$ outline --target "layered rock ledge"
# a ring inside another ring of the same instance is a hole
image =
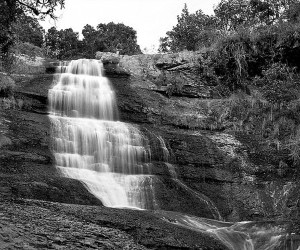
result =
[[[231,221],[297,218],[300,209],[298,188],[299,184],[297,172],[291,168],[283,170],[276,165],[280,156],[274,151],[267,150],[255,137],[242,132],[233,132],[222,123],[214,127],[207,111],[212,107],[221,109],[228,104],[228,99],[214,99],[214,83],[201,71],[203,54],[186,52],[177,54],[122,56],[114,54],[98,53],[97,58],[103,61],[105,73],[109,78],[116,92],[117,100],[121,121],[135,124],[149,140],[153,154],[154,173],[158,178],[156,192],[160,208],[166,210],[177,211],[198,216],[217,219],[211,205],[215,206],[224,220]],[[49,243],[58,248],[60,244],[68,250],[77,236],[76,232],[85,228],[93,235],[102,234],[104,238],[113,236],[114,240],[104,243],[103,247],[111,244],[113,250],[117,243],[122,247],[128,246],[138,249],[197,249],[201,246],[205,249],[227,249],[218,242],[209,243],[205,236],[197,236],[190,231],[180,232],[181,242],[171,236],[174,232],[171,226],[156,221],[148,227],[142,229],[146,236],[142,238],[135,224],[142,215],[142,225],[153,218],[145,212],[113,210],[101,206],[101,202],[91,195],[80,182],[60,177],[55,168],[51,148],[47,102],[48,91],[53,85],[53,64],[45,66],[44,74],[11,74],[16,84],[14,97],[10,99],[1,97],[0,120],[0,198],[5,227],[16,235],[20,229],[29,245],[33,236],[39,238],[38,234],[29,233],[30,229],[29,222],[37,223],[45,211],[47,218],[53,216],[58,220],[66,221],[62,227],[71,227],[74,232],[69,241],[66,235],[67,230],[62,229],[62,236],[51,235],[49,240],[44,234],[41,247],[36,244],[32,247],[46,249]],[[46,218],[45,223],[50,223],[50,228],[44,227],[46,234],[53,230],[58,230],[61,226]],[[163,139],[170,154],[168,159],[164,158],[159,138]],[[96,223],[92,222],[93,214],[107,214],[106,219]],[[122,226],[107,222],[117,214],[122,221]],[[167,163],[171,163],[181,185],[174,178]],[[79,220],[72,217],[82,210],[87,214]],[[88,237],[87,242],[91,242],[92,246],[100,247],[96,241]],[[71,217],[59,213],[73,210]],[[86,248],[84,239],[77,248]],[[167,227],[169,231],[164,237],[165,233],[161,228]],[[194,242],[189,237],[198,238],[201,242]],[[23,224],[21,216],[27,218]],[[46,202],[60,202],[54,205]],[[90,219],[86,224],[86,215]],[[10,239],[2,241],[8,243]],[[23,239],[14,244],[19,244]],[[17,218],[10,222],[11,218]]]

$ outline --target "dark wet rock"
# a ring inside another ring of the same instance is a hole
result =
[[[181,74],[187,77],[178,85],[183,86],[194,83],[198,86],[204,86],[205,92],[211,92],[213,86],[208,82],[198,83],[203,79],[197,69],[202,57],[196,53],[178,53],[180,54],[124,56],[118,56],[118,62],[112,63],[107,59],[104,66],[113,65],[130,73],[128,77],[122,77],[110,71],[109,76],[116,91],[121,120],[139,124],[141,130],[145,129],[162,138],[168,146],[168,150],[172,153],[173,157],[171,161],[174,165],[180,180],[195,191],[203,194],[215,203],[223,217],[232,220],[243,220],[279,217],[289,218],[293,210],[300,210],[296,206],[288,207],[288,200],[294,199],[292,194],[299,184],[293,176],[295,170],[290,167],[290,178],[287,170],[285,170],[286,178],[282,178],[283,170],[278,171],[277,163],[288,156],[285,151],[281,156],[277,150],[272,150],[263,146],[263,142],[250,135],[232,132],[228,128],[226,123],[212,120],[209,113],[210,108],[223,110],[230,103],[225,99],[202,99],[211,96],[202,94],[202,98],[197,98],[193,95],[179,96],[173,93],[170,95],[161,89],[167,86],[162,83],[164,77],[167,85],[172,83],[174,78]],[[167,169],[163,164],[159,163],[153,170],[165,181],[170,179]],[[176,184],[169,181],[163,184],[176,189]],[[199,215],[202,211],[195,212],[192,208],[191,213]],[[276,200],[280,201],[281,205],[276,207]],[[163,194],[159,194],[167,200]],[[275,192],[277,199],[273,196]],[[148,138],[149,133],[145,132]],[[195,82],[193,77],[197,78]]]
[[[109,74],[111,82],[116,92],[117,100],[121,121],[137,124],[146,136],[152,140],[151,147],[153,154],[153,172],[158,176],[157,185],[157,195],[159,199],[161,208],[177,211],[181,209],[192,214],[214,218],[207,205],[203,205],[203,201],[192,194],[187,195],[188,191],[170,179],[170,173],[160,150],[158,135],[164,140],[171,155],[169,160],[174,166],[179,180],[193,190],[202,194],[215,204],[223,217],[233,220],[251,219],[277,216],[274,200],[271,196],[272,191],[268,188],[280,187],[276,192],[280,194],[280,188],[285,190],[287,182],[277,182],[271,175],[263,180],[259,179],[262,175],[266,176],[266,172],[261,172],[262,167],[257,168],[258,159],[269,159],[272,154],[254,146],[257,150],[253,153],[253,143],[248,144],[250,140],[242,137],[211,129],[211,122],[207,117],[208,105],[225,106],[228,100],[210,100],[191,97],[168,96],[164,93],[157,90],[159,76],[164,70],[168,70],[170,75],[183,71],[191,77],[197,73],[194,68],[201,55],[189,53],[170,55],[142,55],[129,57],[112,54],[101,54],[107,74],[107,68],[113,67]],[[31,121],[31,133],[22,131],[27,127],[25,120],[34,117],[47,117],[40,114],[47,114],[47,101],[48,89],[52,86],[55,75],[51,74],[44,75],[13,76],[16,83],[16,100],[21,100],[21,108],[13,116],[20,117],[20,121],[14,125],[13,134],[18,135],[18,141],[36,143],[36,148],[41,144],[45,150],[38,151],[48,152],[46,156],[32,151],[23,152],[25,147],[21,144],[22,150],[18,150],[18,147],[12,146],[13,150],[5,149],[6,155],[11,158],[11,151],[15,151],[15,157],[21,161],[31,158],[34,164],[52,164],[52,157],[48,147],[49,121],[44,118],[45,130],[41,130],[41,126]],[[297,187],[295,183],[286,195],[286,199],[282,199],[282,206],[286,217],[297,208],[295,206],[288,208],[285,204],[291,197],[291,193]],[[15,192],[23,197],[24,193],[15,188]],[[190,195],[194,203],[198,206],[190,206]],[[265,200],[269,202],[271,207],[263,205]],[[174,190],[178,191],[173,200]],[[5,135],[13,142],[13,138]],[[190,81],[184,81],[190,85]],[[207,88],[211,87],[206,83]],[[48,197],[52,195],[43,195]]]
[[[12,143],[10,139],[10,138],[7,137],[3,135],[0,135],[0,147],[7,146],[7,145],[11,145]]]
[[[1,224],[0,231],[0,246],[6,249],[24,248],[37,249],[137,249],[217,249],[226,249],[228,248],[208,234],[199,233],[167,223],[152,212],[135,210],[117,209],[93,206],[80,206],[29,200],[16,200],[18,201],[4,203],[0,202],[0,220]]]
[[[101,205],[101,202],[91,195],[79,181],[64,178],[60,176],[53,164],[53,156],[50,150],[49,126],[50,126],[49,118],[45,115],[29,112],[17,110],[1,110],[0,113],[2,128],[2,138],[5,137],[5,144],[2,144],[0,155],[0,188],[6,189],[5,196],[12,198],[20,197],[71,203],[84,204],[96,204]]]
[[[219,107],[226,106],[228,101],[220,99],[205,99],[211,96],[212,84],[203,80],[196,69],[197,64],[202,55],[189,53],[170,55],[159,55],[119,56],[109,54],[101,56],[106,71],[116,92],[120,120],[136,125],[148,139],[153,153],[152,162],[152,173],[156,175],[155,184],[156,197],[159,208],[210,218],[217,218],[213,206],[217,208],[224,219],[234,221],[271,219],[278,218],[287,219],[298,217],[300,208],[297,176],[291,177],[296,172],[288,166],[279,170],[275,164],[281,156],[263,146],[254,136],[238,133],[233,133],[226,129],[226,123],[216,129],[207,115],[208,107],[214,105]],[[49,127],[50,123],[47,113],[48,91],[52,86],[55,75],[51,74],[41,75],[12,75],[16,85],[14,99],[0,110],[0,198],[7,200],[26,198],[77,204],[94,205],[101,205],[101,202],[91,195],[79,181],[61,177],[54,166],[53,156],[50,149]],[[126,241],[136,244],[130,246],[154,249],[198,249],[193,240],[199,237],[190,231],[174,236],[173,225],[164,230],[165,226],[154,220],[151,214],[138,211],[113,210],[106,208],[64,205],[53,205],[54,210],[63,211],[80,219],[81,224],[74,232],[87,228],[85,222],[94,223],[92,231],[99,226],[120,230],[127,235]],[[73,240],[81,234],[73,233],[70,242],[66,235],[52,235],[49,240],[46,239],[34,246],[39,249],[43,248],[64,246],[73,248],[116,247],[116,242],[105,241],[102,245],[86,235],[87,239]],[[25,209],[29,215],[35,206],[43,207],[42,203],[25,204],[15,210]],[[169,153],[167,159],[162,149],[159,138],[162,138]],[[200,237],[205,249],[219,249],[210,247],[212,243]],[[172,88],[177,85],[182,87],[180,96]],[[57,227],[47,229],[45,235]],[[185,242],[187,235],[191,235],[191,239]],[[102,237],[110,237],[101,231]],[[38,218],[31,218],[36,224]],[[138,221],[144,226],[137,226]],[[193,88],[193,83],[199,87]],[[25,238],[30,239],[30,233]],[[66,228],[71,226],[67,223]]]

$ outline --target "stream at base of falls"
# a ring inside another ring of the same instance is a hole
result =
[[[170,173],[171,179],[174,183],[184,189],[192,196],[203,201],[217,220],[213,220],[172,212],[159,210],[159,203],[156,199],[155,192],[155,183],[158,177],[152,174],[151,151],[148,140],[140,131],[138,126],[119,121],[115,95],[109,81],[102,73],[102,63],[96,60],[81,59],[62,64],[58,69],[57,79],[55,78],[53,88],[49,90],[49,99],[51,127],[52,148],[57,168],[64,177],[80,180],[93,195],[100,199],[103,205],[110,207],[154,210],[155,214],[165,221],[172,224],[211,235],[221,241],[230,249],[237,250],[268,250],[277,249],[286,235],[284,228],[269,223],[249,222],[230,223],[222,222],[222,218],[216,206],[208,197],[193,190],[180,181],[177,177],[175,167],[168,162],[169,153],[162,137],[157,137],[164,155],[164,161]],[[288,246],[283,249],[298,249],[293,246]]]
[[[284,226],[278,222],[270,221],[258,222],[246,221],[233,223],[231,222],[226,222],[186,215],[181,213],[166,211],[155,211],[155,214],[160,218],[168,222],[179,226],[210,235],[215,238],[219,239],[225,245],[230,249],[235,250],[300,250],[300,237],[292,234],[287,236]]]

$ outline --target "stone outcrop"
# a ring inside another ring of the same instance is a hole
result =
[[[201,74],[204,56],[200,53],[185,52],[174,54],[123,56],[98,52],[96,57],[104,63],[105,72],[109,77],[116,91],[121,120],[139,124],[140,128],[145,129],[156,136],[162,136],[173,156],[172,161],[181,180],[194,190],[206,196],[215,203],[223,217],[230,220],[248,220],[268,218],[288,218],[298,213],[300,208],[295,193],[299,184],[294,176],[295,170],[290,167],[290,171],[284,170],[286,175],[283,179],[277,164],[278,160],[277,151],[264,148],[265,143],[258,141],[252,136],[245,133],[232,131],[226,127],[226,121],[213,120],[209,110],[225,111],[231,101],[224,99],[213,99],[214,85]],[[176,86],[184,86],[191,91],[188,93],[182,88],[180,94],[168,91]],[[201,216],[202,211],[188,211]],[[176,210],[176,204],[171,206]],[[160,172],[164,174],[160,166]],[[178,78],[179,74],[183,78]]]
[[[216,239],[207,234],[200,234],[184,228],[165,222],[153,213],[144,211],[108,208],[96,206],[85,206],[65,204],[32,200],[19,200],[12,203],[0,203],[1,226],[0,231],[0,245],[2,249],[80,249],[135,249],[139,250],[154,249],[192,249],[225,250],[229,248],[224,246]]]
[[[139,78],[142,82],[145,88],[167,95],[175,95],[184,96],[192,98],[210,98],[212,95],[213,84],[212,86],[207,85],[207,81],[201,78],[201,72],[199,71],[202,57],[202,53],[189,52],[185,52],[174,54],[140,55],[128,56],[124,56],[111,53],[107,53],[97,52],[96,58],[102,61],[105,66],[105,71],[108,76],[133,76]]]
[[[158,204],[161,209],[182,212],[198,216],[218,219],[219,214],[225,220],[233,221],[263,219],[288,219],[299,212],[299,195],[297,191],[299,185],[291,176],[296,172],[290,169],[283,178],[277,167],[267,160],[277,155],[273,152],[267,151],[250,134],[234,133],[226,128],[226,124],[211,126],[213,122],[207,113],[211,106],[223,108],[229,100],[214,99],[214,84],[201,74],[203,54],[199,53],[182,52],[177,54],[122,56],[110,53],[98,53],[97,58],[103,61],[105,72],[115,89],[121,121],[135,124],[149,140],[152,152],[153,172],[157,177],[155,188]],[[147,236],[141,237],[136,229],[139,216],[144,218],[138,223],[146,223],[154,219],[145,212],[137,213],[124,210],[116,212],[110,209],[101,207],[101,202],[94,198],[79,181],[63,178],[57,173],[53,163],[49,133],[50,122],[47,116],[47,101],[48,91],[53,83],[53,74],[44,73],[39,75],[11,75],[16,83],[14,98],[0,98],[5,103],[0,110],[0,165],[0,198],[9,201],[5,206],[12,212],[22,210],[29,215],[34,205],[39,208],[30,220],[36,222],[44,210],[48,213],[59,217],[56,211],[63,211],[65,223],[63,227],[72,227],[76,232],[86,227],[93,235],[101,234],[105,238],[114,234],[114,241],[105,243],[114,247],[118,244],[123,247],[128,244],[136,249],[143,249],[147,247],[154,249],[194,249],[200,246],[207,246],[207,249],[226,249],[217,242],[210,244],[205,237],[198,239],[203,243],[193,243],[187,238],[191,231],[181,232],[182,242],[178,243],[172,235],[174,231],[164,223],[156,221],[160,226],[168,228],[166,233],[153,224],[143,227],[143,231]],[[40,244],[54,244],[68,247],[65,233],[62,229],[62,235],[57,238],[53,238]],[[87,241],[82,241],[81,249],[86,244],[99,247],[93,237],[88,237]],[[46,201],[74,204],[97,205],[96,207],[57,204],[50,205]],[[105,219],[100,217],[97,223],[92,224],[93,216],[99,212],[106,215]],[[15,232],[18,228],[17,221],[9,224],[6,220],[7,227]],[[166,158],[161,147],[162,138],[170,155]],[[118,212],[121,222],[109,222]],[[44,67],[47,73],[53,73],[53,64]],[[130,215],[130,223],[121,217]],[[21,199],[37,199],[42,201],[25,201]],[[72,217],[77,214],[83,215],[80,219]],[[106,227],[113,228],[117,231],[109,231]],[[88,218],[90,224],[83,225]],[[28,238],[32,234],[23,234]],[[126,244],[121,239],[126,239]]]

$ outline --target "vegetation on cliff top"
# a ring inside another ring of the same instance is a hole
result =
[[[70,28],[62,30],[57,30],[54,26],[45,32],[37,20],[43,19],[47,16],[56,19],[55,10],[59,7],[64,9],[65,0],[52,0],[46,1],[26,0],[5,0],[0,3],[0,43],[2,66],[9,67],[13,64],[13,55],[18,54],[25,54],[30,56],[40,56],[40,53],[36,54],[33,53],[37,51],[28,51],[29,44],[41,49],[44,56],[60,60],[73,59],[84,57],[89,58],[95,58],[95,51],[103,51],[118,52],[121,54],[139,54],[141,51],[137,43],[136,31],[132,28],[121,23],[116,24],[112,22],[106,24],[100,23],[96,29],[87,24],[82,31],[84,37],[83,41],[79,39],[79,34]]]
[[[232,131],[236,134],[248,135],[260,143],[260,147],[269,157],[265,164],[278,165],[278,170],[283,177],[286,173],[288,166],[298,166],[300,162],[300,121],[299,117],[300,63],[300,0],[282,1],[274,0],[270,1],[262,0],[222,0],[215,8],[215,15],[206,15],[200,10],[195,13],[190,13],[186,5],[177,19],[178,21],[171,31],[167,32],[166,36],[160,39],[160,52],[202,51],[203,55],[199,64],[201,77],[206,74],[215,81],[214,97],[225,99],[222,103],[211,100],[207,110],[207,121],[210,125],[209,129]],[[260,158],[258,164],[263,165],[264,159]]]
[[[300,4],[300,0],[284,1],[246,0],[239,1],[235,0],[223,0],[215,7],[215,15],[211,16],[206,15],[200,10],[195,13],[189,13],[186,4],[178,18],[178,22],[171,31],[167,32],[167,36],[160,39],[160,52],[177,52],[185,50],[193,51],[200,50],[207,54],[206,67],[212,68],[214,74],[224,88],[221,94],[227,95],[233,91],[241,89],[247,92],[255,77],[266,77],[263,73],[275,64],[283,70],[288,66],[292,71],[293,67],[298,72],[298,65],[300,65],[300,13],[299,15]]]
[[[82,31],[83,40],[79,40],[79,34],[71,29],[58,30],[54,27],[50,28],[46,34],[45,43],[46,55],[52,58],[63,59],[86,58],[95,58],[96,51],[111,52],[117,52],[121,54],[133,55],[134,54],[140,54],[141,52],[139,45],[138,46],[136,32],[133,28],[120,23],[116,24],[112,22],[106,24],[102,23],[98,24],[96,29],[89,24],[85,25]]]

